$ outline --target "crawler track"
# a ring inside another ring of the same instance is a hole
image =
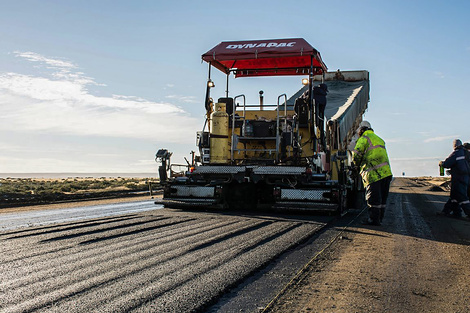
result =
[[[143,311],[166,312],[188,312],[201,311],[216,300],[227,290],[286,250],[305,240],[326,224],[307,218],[291,218],[259,216],[248,216],[165,210],[156,210],[132,214],[104,217],[36,227],[22,228],[0,233],[0,312],[91,312],[138,312]]]

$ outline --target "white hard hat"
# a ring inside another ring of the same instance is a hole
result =
[[[368,127],[366,128],[371,128],[371,126],[369,122],[367,121],[362,121],[359,125],[359,126],[356,131],[357,134],[359,134],[362,128]]]
[[[363,120],[365,121],[363,121],[359,124],[359,128],[365,127],[370,128],[371,128],[371,124],[367,121]]]

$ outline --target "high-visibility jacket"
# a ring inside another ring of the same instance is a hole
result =
[[[355,163],[360,169],[360,171],[364,185],[365,186],[392,175],[389,159],[386,150],[384,141],[371,130],[366,130],[357,141],[353,153],[353,159]]]

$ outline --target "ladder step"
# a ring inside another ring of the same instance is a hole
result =
[[[234,152],[244,152],[242,151],[247,152],[266,152],[275,153],[276,151],[276,149],[235,149]]]
[[[276,140],[276,137],[238,137],[239,140]]]

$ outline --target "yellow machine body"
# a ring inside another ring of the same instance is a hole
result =
[[[278,126],[276,125],[277,114],[276,110],[248,110],[244,112],[238,111],[234,112],[241,116],[244,114],[243,120],[246,124],[242,127],[229,128],[229,138],[232,138],[232,130],[238,139],[233,145],[233,159],[235,162],[243,160],[260,159],[276,159],[276,150],[279,151],[279,147],[276,148],[276,144],[281,144],[276,142],[276,130]],[[312,137],[308,127],[304,128],[299,128],[300,143],[303,147],[301,157],[311,157],[314,153],[314,147]],[[295,111],[288,110],[286,116],[287,120],[292,120]],[[286,149],[287,156],[292,156],[292,146],[287,146]],[[247,130],[248,124],[252,129],[252,134],[250,135],[243,131],[244,126]],[[283,128],[283,118],[280,118],[279,130]],[[257,132],[258,129],[264,130],[264,134],[260,136]],[[269,123],[270,130],[268,133],[265,129]],[[232,145],[230,141],[230,146]]]

